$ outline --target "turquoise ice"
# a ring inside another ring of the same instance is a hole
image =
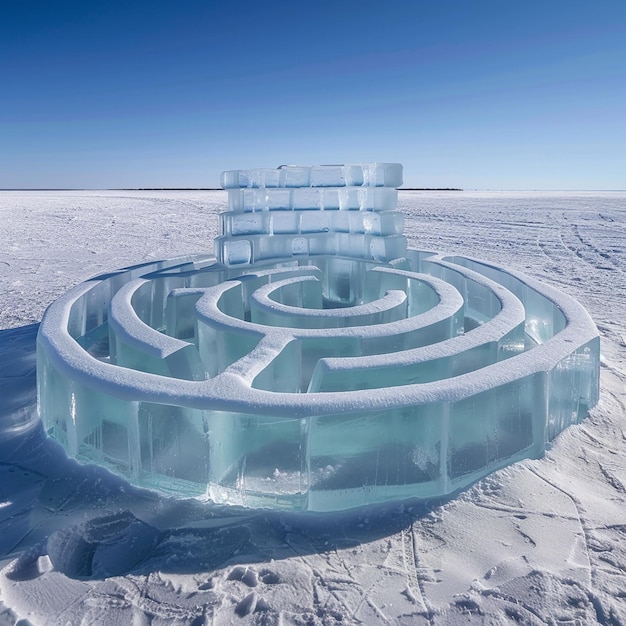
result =
[[[183,497],[207,497],[216,502],[277,509],[330,511],[407,498],[430,498],[454,493],[496,469],[521,459],[539,457],[559,431],[580,421],[599,400],[599,333],[589,316],[574,299],[522,274],[469,258],[407,248],[401,212],[396,211],[397,188],[402,182],[401,164],[358,164],[233,171],[222,174],[222,185],[228,191],[229,210],[220,215],[221,235],[215,240],[215,253],[142,265],[87,281],[51,304],[43,318],[38,337],[39,412],[48,432],[77,460],[102,464],[139,485]]]

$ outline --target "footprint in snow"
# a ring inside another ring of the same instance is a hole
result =
[[[258,588],[259,582],[269,585],[278,584],[280,579],[277,573],[267,568],[261,569],[259,573],[251,568],[240,565],[234,567],[227,576],[226,580],[233,581],[239,581],[251,588]],[[243,617],[252,613],[271,610],[266,600],[255,591],[251,591],[240,600],[235,606],[234,611],[239,617]]]
[[[257,573],[253,570],[249,568],[242,566],[236,566],[229,574],[227,577],[227,580],[237,580],[242,582],[249,587],[256,587],[259,581]]]

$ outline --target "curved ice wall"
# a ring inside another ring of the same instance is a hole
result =
[[[215,257],[201,255],[138,266],[86,282],[53,303],[46,312],[38,336],[39,411],[49,434],[80,461],[101,463],[139,485],[182,496],[206,496],[218,502],[285,509],[328,511],[402,498],[426,498],[455,492],[495,469],[523,458],[540,456],[550,440],[568,425],[578,422],[597,401],[599,385],[599,336],[589,316],[572,298],[523,275],[475,260],[407,249],[395,200],[403,169],[397,163],[224,172],[222,182],[229,195],[229,210],[220,215],[222,233],[215,241]]]

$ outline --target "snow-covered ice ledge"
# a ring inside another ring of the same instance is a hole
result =
[[[199,496],[244,506],[327,511],[404,498],[428,498],[453,493],[496,469],[520,459],[541,456],[548,442],[569,425],[578,422],[599,400],[599,334],[587,312],[572,298],[527,276],[473,259],[408,249],[402,232],[403,216],[395,210],[396,188],[403,180],[399,163],[224,172],[222,183],[229,193],[229,210],[220,216],[222,233],[215,241],[216,258],[202,255],[143,265],[87,281],[53,303],[44,315],[38,338],[38,405],[46,429],[74,458],[107,466],[137,484],[180,496]]]

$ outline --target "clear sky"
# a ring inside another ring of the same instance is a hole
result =
[[[626,189],[626,0],[343,0],[287,1],[177,0],[3,0],[0,6],[0,188],[50,188],[199,187],[218,186],[220,170],[298,164],[392,161],[405,164],[405,186],[493,189]]]

